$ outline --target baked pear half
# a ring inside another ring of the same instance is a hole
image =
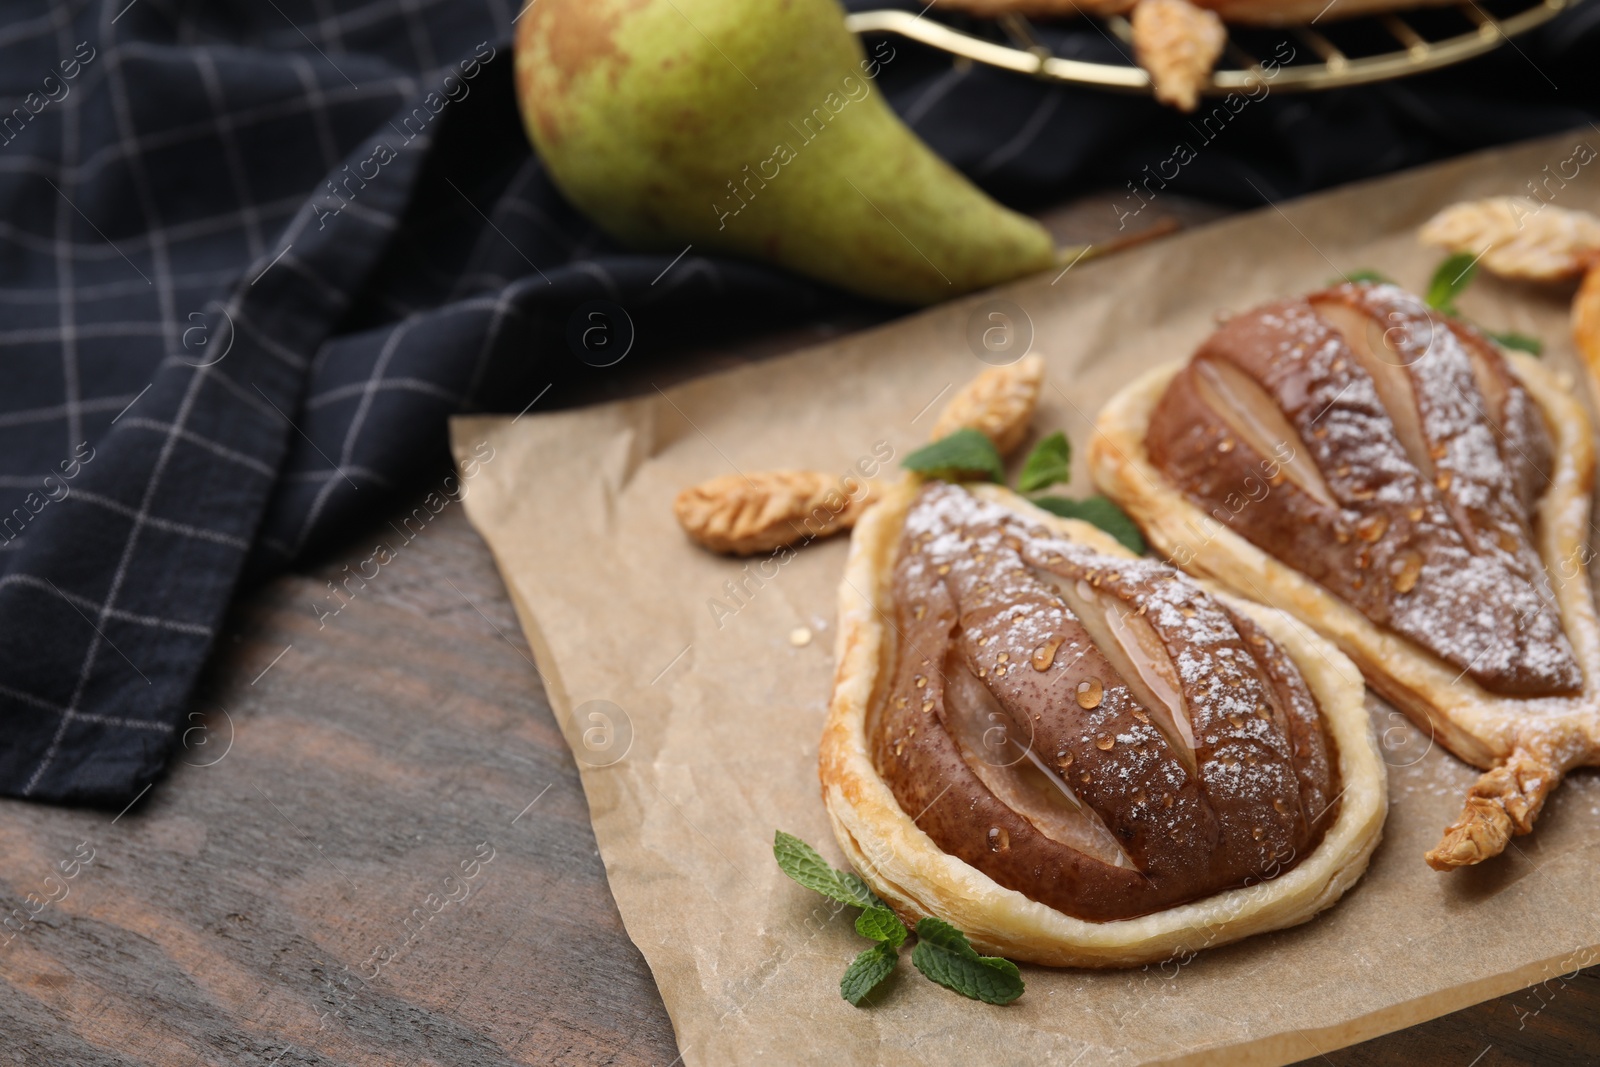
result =
[[[1385,768],[1366,713],[1360,673],[1338,649],[1280,611],[1209,589],[1165,563],[1135,556],[1093,525],[1051,515],[1001,487],[910,479],[886,493],[857,523],[840,591],[836,678],[818,762],[823,796],[840,848],[875,892],[909,922],[933,915],[962,929],[984,951],[1051,966],[1130,967],[1303,922],[1338,899],[1364,871],[1387,812]]]
[[[1095,481],[1139,523],[1155,546],[1183,569],[1293,615],[1333,641],[1358,665],[1370,685],[1458,757],[1488,772],[1470,788],[1462,813],[1426,859],[1444,871],[1498,855],[1513,835],[1529,832],[1547,795],[1570,767],[1600,762],[1600,638],[1587,568],[1594,455],[1590,425],[1569,381],[1531,357],[1505,352],[1471,326],[1429,310],[1419,298],[1392,285],[1346,284],[1236,315],[1222,324],[1188,361],[1157,368],[1123,389],[1101,411],[1089,458]]]

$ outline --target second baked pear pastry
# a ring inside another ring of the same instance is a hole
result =
[[[1557,376],[1533,358],[1505,354],[1482,334],[1392,285],[1347,284],[1246,312],[1227,320],[1186,363],[1160,368],[1128,387],[1103,409],[1091,461],[1098,483],[1143,526],[1154,544],[1184,568],[1293,613],[1334,640],[1358,663],[1371,685],[1461,758],[1490,771],[1470,792],[1463,814],[1427,860],[1443,870],[1498,854],[1513,833],[1528,832],[1546,795],[1570,766],[1600,761],[1600,712],[1596,708],[1600,645],[1586,568],[1593,455],[1588,419]]]

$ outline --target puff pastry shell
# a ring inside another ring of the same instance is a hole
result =
[[[1381,834],[1386,808],[1386,773],[1364,705],[1359,672],[1337,649],[1281,612],[1220,593],[1228,606],[1251,617],[1296,662],[1320,706],[1325,729],[1336,745],[1344,791],[1339,812],[1317,848],[1275,878],[1133,919],[1093,922],[1071,917],[1000,885],[975,868],[941,850],[898,803],[871,760],[869,739],[874,699],[894,654],[892,578],[902,525],[919,487],[913,479],[889,491],[856,525],[840,595],[834,690],[820,749],[819,768],[823,798],[839,844],[850,862],[875,891],[907,920],[934,915],[964,930],[978,949],[1044,965],[1096,967],[1134,966],[1303,922],[1333,903],[1360,877]],[[1050,515],[1010,492],[994,486],[972,486],[972,491],[1107,554],[1129,555],[1114,539],[1089,524]]]

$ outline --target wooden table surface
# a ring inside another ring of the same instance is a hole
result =
[[[557,728],[488,551],[452,503],[336,615],[326,615],[330,581],[345,578],[388,530],[380,522],[345,555],[307,574],[287,576],[244,597],[224,630],[171,774],[121,816],[0,800],[0,899],[7,910],[52,897],[0,950],[0,1062],[68,1067],[95,1065],[657,1065],[678,1062],[672,1028],[645,962],[626,935],[607,888],[574,762]],[[1600,972],[1589,971],[1343,1050],[1306,1049],[1307,1062],[1332,1065],[1600,1063]],[[634,391],[642,382],[622,380],[604,391]],[[767,350],[818,338],[814,329]],[[709,354],[697,366],[745,357]]]

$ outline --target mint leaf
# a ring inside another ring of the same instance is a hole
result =
[[[1005,479],[1001,457],[990,439],[978,430],[963,428],[912,453],[902,461],[904,468],[923,474],[959,481],[961,476],[980,474],[997,483]]]
[[[876,907],[880,902],[857,876],[848,872],[839,872],[830,867],[813,848],[793,835],[776,831],[773,850],[776,861],[785,874],[801,885],[839,902],[864,908]]]
[[[1071,446],[1063,432],[1057,432],[1041,440],[1028,455],[1018,480],[1018,490],[1027,493],[1043,489],[1053,484],[1069,482],[1070,476]]]
[[[1543,346],[1542,341],[1538,338],[1514,332],[1496,333],[1485,331],[1488,336],[1504,348],[1528,352],[1536,356],[1542,355]]]
[[[1392,283],[1391,279],[1377,270],[1369,269],[1359,269],[1344,274],[1334,282],[1361,283]]]
[[[1092,524],[1109,534],[1135,554],[1143,554],[1147,546],[1137,525],[1113,502],[1102,495],[1080,500],[1052,496],[1034,499],[1033,504],[1060,517],[1078,519]]]
[[[918,921],[916,929],[919,940],[913,952],[913,963],[929,979],[970,998],[997,1005],[1009,1004],[1023,994],[1025,985],[1015,964],[1000,957],[979,956],[962,932],[944,921],[929,917]]]
[[[805,887],[833,898],[838,899],[841,892],[835,872],[812,847],[795,837],[782,831],[776,831],[773,849],[777,864],[790,878]]]
[[[883,903],[859,876],[848,870],[842,871],[836,870],[835,873],[844,889],[855,898],[850,902],[864,908],[873,907],[882,907]]]
[[[888,943],[897,948],[905,942],[908,932],[904,924],[892,911],[885,907],[874,906],[866,909],[856,918],[855,929],[858,934],[871,940]]]
[[[864,951],[849,965],[840,982],[840,995],[852,1005],[859,1006],[868,994],[895,970],[898,959],[896,944],[882,942]]]
[[[1477,267],[1477,257],[1464,253],[1456,253],[1446,258],[1435,271],[1424,300],[1428,306],[1447,315],[1457,315],[1456,300],[1471,284],[1475,276]]]

